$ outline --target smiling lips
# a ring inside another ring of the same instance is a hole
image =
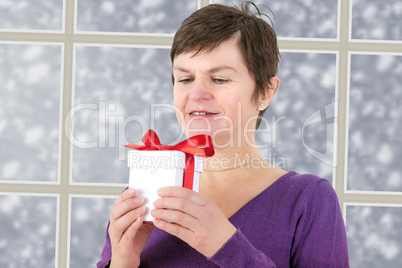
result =
[[[215,115],[218,113],[214,113],[203,111],[192,111],[194,112],[190,112],[189,115],[192,116],[190,115],[199,116],[208,116]]]

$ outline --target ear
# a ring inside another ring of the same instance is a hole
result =
[[[265,107],[268,107],[273,99],[274,96],[279,88],[280,82],[279,78],[275,76],[270,79],[270,84],[268,84],[264,93],[266,94],[260,96],[258,104],[264,104]]]

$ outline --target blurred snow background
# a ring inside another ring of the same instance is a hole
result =
[[[401,248],[402,234],[402,207],[368,206],[358,206],[352,205],[347,207],[346,214],[346,226],[348,238],[350,261],[350,267],[373,267],[399,267],[402,262]]]
[[[61,31],[63,23],[63,0],[0,0],[0,29],[17,30],[30,30]]]
[[[74,107],[81,104],[94,105],[94,109],[79,109],[74,118],[74,141],[87,143],[96,142],[96,146],[92,148],[85,148],[78,143],[73,147],[72,178],[74,182],[85,182],[128,183],[128,173],[125,147],[121,146],[129,143],[141,143],[141,138],[149,128],[153,128],[158,134],[164,144],[175,142],[181,133],[173,108],[160,108],[151,109],[152,104],[162,104],[171,105],[173,101],[173,93],[171,79],[171,66],[169,56],[169,49],[147,48],[85,47],[80,45],[77,49],[75,79],[75,92]]]
[[[402,171],[400,165],[402,154],[402,140],[401,136],[402,128],[402,56],[390,55],[365,55],[351,54],[350,92],[349,125],[348,178],[348,190],[384,191],[402,191]]]
[[[57,198],[50,196],[25,196],[12,194],[8,195],[0,194],[0,219],[1,223],[0,234],[0,267],[55,267],[57,227]]]
[[[77,31],[122,32],[155,33],[174,34],[179,27],[182,21],[197,9],[198,0],[175,0],[174,2],[167,0],[121,0],[117,1],[107,0],[77,0]]]
[[[276,0],[255,0],[254,3],[261,6],[259,7],[260,11],[268,15],[271,19],[273,23],[275,31],[278,37],[318,38],[337,38],[338,2],[337,0],[284,0],[280,1]],[[213,3],[217,3],[229,5],[234,4],[239,7],[241,6],[242,0],[238,0],[234,1],[230,0],[212,0]]]
[[[100,259],[100,255],[105,239],[106,229],[109,218],[109,214],[114,205],[114,202],[117,197],[110,197],[106,198],[98,197],[85,197],[75,196],[71,198],[71,221],[70,250],[70,267],[95,267],[95,265]]]
[[[279,89],[265,115],[269,127],[261,126],[256,135],[256,143],[266,147],[260,150],[267,159],[272,158],[272,164],[276,163],[280,168],[284,162],[284,170],[292,170],[302,173],[314,174],[324,178],[331,182],[333,173],[334,124],[335,109],[333,110],[335,99],[336,65],[336,54],[314,53],[282,52],[278,76],[281,82]],[[316,122],[311,124],[307,121],[313,115],[318,115]],[[307,151],[306,147],[316,151],[320,157],[316,157]],[[302,134],[305,139],[303,143]]]
[[[353,12],[352,15],[352,39],[390,40],[402,41],[402,1],[398,0],[351,0]]]
[[[51,181],[57,181],[58,170],[60,123],[61,62],[62,46],[53,45],[0,44],[0,176],[0,180]]]

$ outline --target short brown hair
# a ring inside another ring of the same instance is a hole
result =
[[[262,13],[254,3],[250,2],[243,2],[240,8],[233,6],[228,6],[217,4],[211,4],[196,11],[186,19],[183,22],[181,26],[175,34],[170,54],[172,65],[175,57],[182,53],[206,51],[211,51],[223,42],[236,37],[238,45],[247,67],[256,84],[253,95],[253,98],[256,102],[261,94],[265,95],[266,86],[271,84],[269,80],[277,74],[280,54],[277,43],[277,38],[273,28],[261,17],[267,15]],[[256,124],[256,129],[258,129],[266,110],[259,112],[258,118]],[[250,6],[254,8],[256,12],[251,11]]]

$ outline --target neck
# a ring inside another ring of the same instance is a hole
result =
[[[256,161],[262,159],[261,155],[256,147],[253,133],[250,134],[246,140],[244,136],[236,145],[236,141],[229,144],[226,140],[225,146],[220,146],[214,142],[215,152],[214,156],[209,158],[205,159],[204,167],[204,171],[209,172],[220,172],[243,168],[250,164],[253,160]],[[237,140],[234,137],[233,140]]]
[[[204,166],[204,172],[223,172],[235,169],[241,169],[246,168],[252,164],[257,162],[263,159],[258,150],[250,147],[246,147],[238,150],[230,150],[230,153],[227,148],[224,153],[220,150],[216,150],[214,156],[206,159]]]
[[[240,147],[233,147],[219,148],[215,149],[215,156],[204,159],[204,170],[202,174],[202,180],[215,185],[218,184],[229,184],[238,182],[238,181],[257,176],[261,172],[268,172],[275,167],[265,161],[255,145],[254,140],[252,140],[252,144],[244,143],[244,146]]]

